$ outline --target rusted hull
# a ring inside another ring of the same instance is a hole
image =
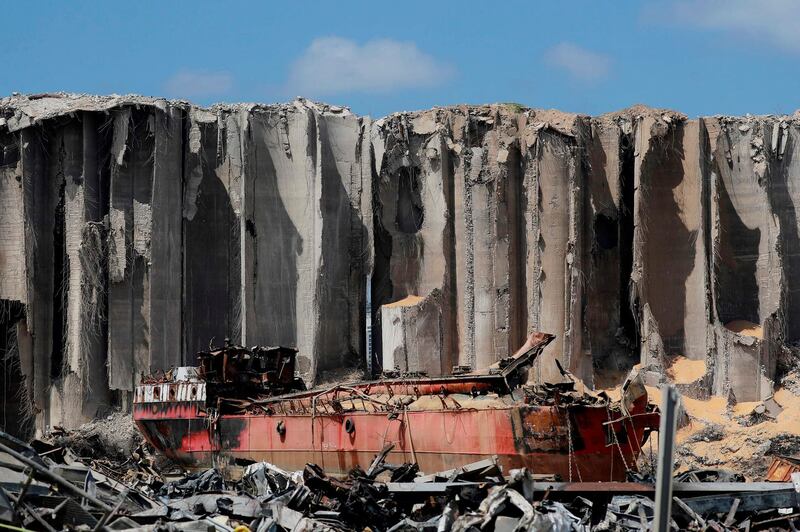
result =
[[[600,481],[623,480],[627,469],[634,469],[647,428],[657,425],[658,414],[644,412],[644,405],[631,417],[623,418],[601,406],[575,406],[568,408],[517,404],[503,408],[404,411],[392,417],[383,412],[358,411],[339,414],[244,414],[219,416],[214,423],[205,415],[203,402],[136,404],[134,415],[137,424],[147,440],[171,458],[189,467],[207,467],[221,458],[266,461],[287,469],[300,469],[310,461],[333,473],[345,473],[357,465],[366,469],[378,452],[388,444],[396,445],[387,460],[392,463],[416,461],[424,473],[452,469],[496,454],[505,470],[526,466],[536,473],[560,475],[564,480]]]

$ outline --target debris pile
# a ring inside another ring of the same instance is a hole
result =
[[[55,427],[46,434],[42,441],[53,446],[68,449],[78,456],[85,458],[101,458],[111,460],[126,461],[132,454],[144,441],[132,420],[130,415],[120,412],[116,412],[107,416],[82,425],[74,430],[66,429],[62,427]]]
[[[225,476],[215,468],[172,477],[167,472],[156,472],[141,456],[135,467],[153,472],[153,479],[148,484],[133,474],[107,474],[98,468],[99,459],[79,460],[68,447],[55,447],[39,440],[29,445],[0,432],[0,526],[52,532],[56,530],[214,530],[218,532],[348,530],[398,531],[539,530],[553,531],[644,530],[652,528],[655,504],[652,483],[567,483],[523,469],[504,471],[495,457],[434,474],[422,475],[415,463],[393,464],[386,461],[393,447],[389,445],[378,454],[367,469],[355,468],[342,478],[330,475],[317,465],[308,463],[302,471],[289,472],[267,462],[250,463],[235,476]],[[793,482],[741,483],[741,477],[728,471],[706,470],[685,473],[674,480],[672,514],[673,528],[691,530],[793,529],[800,516],[800,503]],[[144,450],[140,446],[128,460],[129,465]]]
[[[113,524],[112,528],[135,528],[141,524],[126,517],[157,508],[161,505],[153,496],[162,482],[160,474],[156,472],[144,447],[140,445],[124,462],[105,458],[79,458],[70,447],[53,445],[39,439],[30,445],[0,431],[0,527],[5,523],[24,529],[50,531],[68,529],[100,530]],[[70,440],[73,435],[59,430],[54,439],[62,441]]]
[[[791,381],[784,379],[781,386],[774,395],[763,401],[736,402],[722,397],[713,396],[707,399],[695,399],[684,395],[682,403],[686,416],[685,425],[679,429],[677,436],[679,447],[677,451],[677,464],[680,470],[699,468],[725,468],[734,470],[753,480],[764,478],[773,455],[797,455],[800,451],[800,391],[792,386]]]
[[[699,368],[704,362],[677,357],[667,369],[667,373],[681,393],[682,414],[677,433],[676,466],[679,472],[695,469],[722,468],[737,471],[750,480],[763,479],[774,455],[800,455],[800,374],[800,370],[792,369],[783,375],[774,394],[763,400],[741,401],[734,396],[702,395],[693,384],[701,380]],[[616,400],[620,398],[621,386],[598,391]],[[645,387],[650,398],[659,397],[659,389],[649,385]]]

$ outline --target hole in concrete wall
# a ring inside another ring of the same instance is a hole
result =
[[[601,213],[594,217],[594,234],[597,245],[603,250],[610,250],[616,248],[618,243],[618,233],[619,229],[617,221],[606,215]]]
[[[638,312],[638,301],[631,301],[630,281],[633,268],[634,212],[635,183],[634,174],[634,165],[635,159],[633,146],[629,136],[623,136],[624,141],[621,145],[620,204],[618,226],[618,237],[620,265],[619,300],[619,328],[615,337],[622,357],[620,368],[626,371],[639,361],[639,337],[636,316]]]
[[[608,147],[600,135],[594,135],[587,159],[589,167],[585,169],[587,192],[589,196],[585,204],[585,234],[590,241],[584,250],[588,253],[586,263],[586,293],[583,304],[585,336],[584,341],[591,353],[594,370],[593,378],[595,385],[607,384],[612,386],[618,384],[620,375],[615,370],[606,374],[622,350],[621,357],[626,366],[630,357],[627,342],[620,344],[616,336],[620,328],[621,282],[627,288],[628,281],[620,271],[621,254],[625,251],[620,246],[621,231],[619,219],[621,211],[632,206],[622,205],[622,173],[629,175],[633,168],[623,166],[623,148],[618,145],[625,142],[625,137],[618,137],[616,157],[609,158]]]
[[[527,210],[527,199],[524,187],[524,173],[522,157],[519,148],[515,146],[510,149],[507,164],[508,175],[506,180],[509,228],[509,244],[510,326],[508,338],[508,350],[512,353],[524,343],[527,331],[528,314],[527,309],[527,291],[526,272],[527,244],[525,232],[526,227],[525,214]]]
[[[88,221],[100,222],[108,212],[109,208],[109,187],[111,167],[111,155],[110,151],[113,132],[113,127],[103,123],[103,115],[99,113],[84,112],[82,116],[83,126],[83,164],[82,173],[85,178],[84,190],[85,216]]]
[[[617,183],[619,196],[616,221],[612,215],[598,213],[591,221],[596,246],[592,246],[592,261],[595,268],[592,287],[594,306],[588,324],[595,328],[590,332],[593,350],[594,383],[596,387],[617,386],[633,366],[639,362],[639,337],[636,316],[638,312],[638,301],[631,301],[630,283],[633,266],[634,214],[635,181],[634,176],[634,150],[630,135],[620,136],[618,179],[607,179],[606,183]],[[611,190],[601,188],[594,191],[598,196],[609,201],[612,196]]]
[[[418,177],[419,173],[416,168],[401,167],[399,171],[398,182],[398,192],[396,218],[396,225],[401,232],[412,234],[417,232],[421,229],[424,218],[424,211],[421,196],[421,186]]]
[[[0,429],[12,435],[26,440],[33,435],[33,418],[32,405],[21,369],[19,343],[17,332],[19,323],[25,321],[25,312],[24,305],[18,301],[0,300]]]
[[[373,241],[374,251],[374,264],[371,282],[372,306],[372,362],[375,376],[382,371],[382,329],[380,309],[381,305],[391,300],[394,290],[391,274],[391,259],[393,251],[393,244],[391,232],[383,225],[383,203],[380,196],[380,186],[373,187],[372,202],[374,237]],[[373,153],[371,153],[373,170],[377,165]],[[373,182],[379,182],[379,177],[373,174]],[[386,166],[386,155],[381,165]]]
[[[58,201],[54,214],[53,243],[53,302],[52,325],[52,348],[50,372],[52,379],[57,379],[62,375],[64,360],[64,344],[66,336],[66,313],[68,293],[69,271],[69,261],[66,255],[65,214],[65,184],[62,178],[59,190]]]
[[[467,123],[467,129],[466,142],[469,147],[482,147],[484,139],[488,131],[490,131],[495,125],[486,120],[478,119],[474,117],[469,117]]]
[[[95,221],[99,221],[109,214],[110,207],[111,163],[112,158],[111,149],[113,138],[113,127],[103,127],[101,126],[98,131],[98,137],[96,145],[96,158],[99,170],[97,194],[97,207],[95,213]]]
[[[685,156],[683,149],[683,125],[676,125],[664,138],[654,139],[641,165],[640,210],[642,217],[643,236],[640,243],[645,274],[641,281],[653,317],[657,323],[665,351],[669,355],[679,354],[689,356],[694,352],[694,345],[687,345],[687,301],[694,301],[692,297],[703,290],[702,286],[690,282],[689,278],[695,267],[695,247],[698,231],[694,224],[699,222],[697,195],[681,201],[677,199],[685,195],[683,161]]]
[[[718,252],[715,256],[715,274],[717,314],[723,324],[735,320],[745,320],[755,323],[761,323],[760,312],[759,288],[757,276],[757,265],[761,236],[761,232],[758,227],[751,229],[744,223],[731,199],[724,181],[721,177],[718,181],[719,209],[719,237]],[[718,170],[716,175],[722,175]]]
[[[246,231],[252,238],[256,238],[257,234],[256,233],[256,228],[254,223],[252,219],[246,219],[245,223],[245,227]]]
[[[11,133],[5,131],[0,134],[0,168],[15,167],[20,158],[19,143],[17,136]]]
[[[444,342],[444,351],[447,355],[443,358],[442,365],[443,374],[450,374],[453,367],[459,364],[458,356],[459,350],[459,332],[457,315],[458,303],[458,276],[456,244],[455,195],[455,157],[448,154],[443,160],[443,191],[448,213],[444,235],[445,269],[446,273],[445,296],[443,307],[443,319],[445,327]],[[525,242],[524,233],[521,241]],[[527,318],[525,324],[527,328]]]

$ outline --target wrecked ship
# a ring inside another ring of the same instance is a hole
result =
[[[430,473],[457,468],[494,456],[505,471],[526,466],[537,473],[583,481],[624,480],[636,467],[637,459],[651,431],[658,428],[659,417],[637,375],[624,382],[621,401],[613,402],[604,394],[577,393],[574,380],[554,385],[526,386],[531,365],[555,336],[535,332],[518,352],[482,371],[441,377],[403,376],[309,390],[294,375],[296,350],[287,348],[246,348],[231,346],[197,355],[201,364],[147,379],[135,389],[133,418],[149,443],[178,463],[193,468],[266,461],[290,470],[300,470],[308,463],[317,463],[331,473],[345,474],[356,466],[366,470],[376,455],[388,452],[389,462],[418,464],[421,471]]]

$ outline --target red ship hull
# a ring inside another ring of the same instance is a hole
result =
[[[634,469],[647,431],[658,425],[658,413],[645,412],[646,402],[635,405],[629,416],[624,417],[601,406],[534,406],[522,404],[481,409],[464,405],[475,399],[454,396],[461,408],[453,406],[436,410],[404,411],[392,419],[384,412],[350,412],[339,414],[316,413],[228,414],[220,416],[212,423],[202,402],[136,403],[134,411],[135,421],[148,442],[175,461],[191,468],[205,467],[234,460],[266,461],[288,470],[302,469],[309,462],[322,466],[328,472],[344,474],[357,465],[366,469],[376,455],[388,444],[396,446],[387,458],[390,463],[417,462],[421,471],[430,473],[459,467],[495,455],[506,472],[513,468],[527,467],[535,473],[559,475],[564,480],[600,481],[624,480],[627,469]]]
[[[504,471],[527,466],[534,474],[558,475],[562,480],[587,481],[625,480],[626,472],[633,470],[650,431],[658,427],[659,415],[648,403],[646,390],[638,378],[625,381],[621,402],[613,402],[607,397],[575,392],[573,383],[525,387],[529,366],[554,336],[536,332],[516,354],[481,372],[434,378],[400,378],[277,395],[263,394],[259,390],[292,385],[293,353],[283,348],[229,348],[205,354],[197,377],[153,379],[137,387],[134,402],[134,419],[147,441],[173,460],[191,469],[263,460],[288,470],[300,470],[308,463],[315,463],[330,473],[345,474],[357,465],[366,470],[377,454],[392,444],[387,463],[416,463],[424,474],[444,471],[496,456]]]

